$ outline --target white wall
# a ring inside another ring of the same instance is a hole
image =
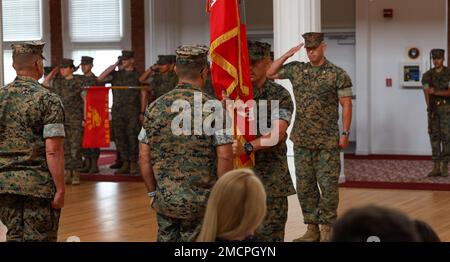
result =
[[[181,0],[181,9],[182,11],[180,15],[180,43],[185,44],[200,44],[209,45],[210,41],[209,22],[209,15],[206,11],[206,1],[190,0]]]
[[[205,1],[191,0],[153,0],[151,1],[146,1],[146,43],[149,48],[146,57],[146,64],[149,66],[155,63],[159,54],[174,54],[176,48],[182,44],[204,44],[209,45],[209,16],[206,12],[206,8]]]
[[[3,77],[4,73],[3,66],[4,68],[3,59],[3,30],[0,30],[0,85],[3,85]],[[3,28],[3,24],[2,23],[3,19],[2,14],[2,3],[0,0],[0,28]]]
[[[423,51],[419,61],[426,66],[428,59],[427,54],[431,48],[446,48],[447,42],[446,0],[436,0],[431,2],[419,0],[358,0],[356,8],[357,12],[356,34],[357,38],[357,78],[356,82],[358,115],[357,154],[398,154],[427,155],[431,153],[427,129],[426,106],[421,89],[405,89],[400,86],[400,63],[409,61],[406,53],[408,48],[417,47]],[[383,8],[394,8],[394,19],[383,18]],[[387,88],[384,83],[386,78],[393,78],[393,87]]]
[[[0,220],[0,242],[5,242],[6,238],[6,229]],[[3,55],[0,55],[0,84],[3,84]],[[2,26],[2,4],[0,0],[0,28],[4,28]],[[0,43],[3,43],[3,30],[0,30]],[[3,44],[0,44],[0,54],[3,54]]]

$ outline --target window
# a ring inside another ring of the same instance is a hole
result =
[[[90,56],[94,58],[94,64],[93,73],[97,75],[101,74],[107,67],[113,64],[117,61],[117,57],[121,55],[121,50],[128,49],[130,42],[129,30],[124,30],[129,24],[129,16],[123,15],[129,11],[129,1],[125,0],[67,0],[63,6],[63,19],[65,29],[63,33],[64,45],[64,56],[74,59],[75,63],[80,63],[82,56]]]
[[[63,19],[65,30],[63,31],[64,49],[64,56],[72,58],[79,65],[82,56],[90,56],[94,58],[94,64],[93,73],[99,76],[106,68],[115,63],[122,50],[127,49],[131,46],[130,37],[128,28],[130,23],[129,19],[129,15],[123,15],[129,12],[129,0],[67,0],[63,6]],[[110,108],[112,102],[111,91],[110,93]],[[76,73],[82,74],[81,71]]]
[[[48,12],[48,7],[42,3],[48,3],[44,0],[2,0],[1,7],[2,5],[3,55],[3,84],[12,82],[15,78],[16,74],[12,66],[12,51],[10,46],[13,43],[37,40],[42,40],[48,43],[47,34],[49,19],[47,14]],[[48,44],[47,47],[44,51],[44,56],[48,57],[49,53]]]
[[[70,0],[68,6],[69,13],[70,37],[71,42],[85,43],[102,42],[120,42],[122,38],[122,0]]]

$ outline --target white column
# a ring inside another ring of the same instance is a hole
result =
[[[3,86],[3,36],[2,13],[2,1],[0,1],[0,46],[0,86]],[[6,240],[6,236],[7,230],[6,228],[0,220],[0,242],[5,242]]]
[[[273,4],[274,14],[274,47],[275,57],[279,57],[294,46],[304,41],[301,35],[307,32],[321,32],[321,0],[274,0]],[[308,60],[304,51],[291,58],[295,60],[305,61]]]
[[[367,155],[371,153],[371,144],[370,140],[371,134],[371,109],[370,96],[371,79],[370,75],[371,47],[371,35],[370,10],[371,1],[367,0],[357,0],[356,5],[356,78],[354,91],[356,91],[356,103],[357,113],[356,111],[357,135],[357,144],[356,153],[359,155]]]
[[[274,48],[275,58],[279,57],[293,47],[304,41],[302,35],[307,32],[321,32],[321,0],[274,0],[273,4],[274,12]],[[293,155],[293,144],[288,140],[288,154],[289,166],[294,183],[296,181],[295,174],[295,168]],[[308,61],[305,50],[304,49],[291,58],[288,62],[295,60],[300,61]],[[284,80],[279,82],[292,93],[292,84],[288,81]],[[341,161],[342,165],[340,181],[345,182],[343,154],[341,154]],[[292,124],[289,130],[289,133],[292,129]]]
[[[3,78],[4,74],[3,67],[3,36],[2,11],[2,1],[0,1],[0,86],[3,86]]]

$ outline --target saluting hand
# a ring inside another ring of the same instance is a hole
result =
[[[49,78],[52,79],[59,73],[60,67],[61,66],[59,66],[55,67],[51,72],[50,71]]]
[[[304,43],[302,43],[299,45],[294,47],[288,51],[288,52],[284,55],[288,58],[292,57],[294,55],[302,49],[304,45]]]

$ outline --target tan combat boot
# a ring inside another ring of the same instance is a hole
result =
[[[448,169],[448,162],[443,162],[441,163],[440,176],[444,177],[448,177],[449,176]]]
[[[319,226],[315,224],[308,224],[306,233],[302,236],[298,238],[293,240],[293,242],[318,242],[320,239],[320,235]]]
[[[91,158],[87,157],[86,157],[84,161],[84,165],[83,168],[82,168],[78,171],[81,173],[88,173],[90,171],[91,163]]]
[[[138,174],[139,172],[139,164],[138,166],[137,162],[130,162],[130,174]]]
[[[332,229],[331,225],[321,225],[320,232],[320,242],[330,242],[331,240],[331,235]]]
[[[64,173],[64,181],[66,185],[71,184],[72,180],[72,174],[70,170],[65,170]]]
[[[116,170],[115,174],[129,174],[130,172],[130,165],[129,161],[123,161],[122,167],[117,171]]]
[[[95,174],[99,173],[98,164],[98,158],[93,157],[91,158],[90,159],[90,166],[89,173],[91,174]]]
[[[74,171],[73,172],[72,181],[72,185],[79,185],[80,183],[80,174],[78,172]]]
[[[441,162],[437,161],[435,163],[434,161],[434,166],[432,171],[428,174],[428,177],[436,177],[441,175],[440,167],[440,163]]]

